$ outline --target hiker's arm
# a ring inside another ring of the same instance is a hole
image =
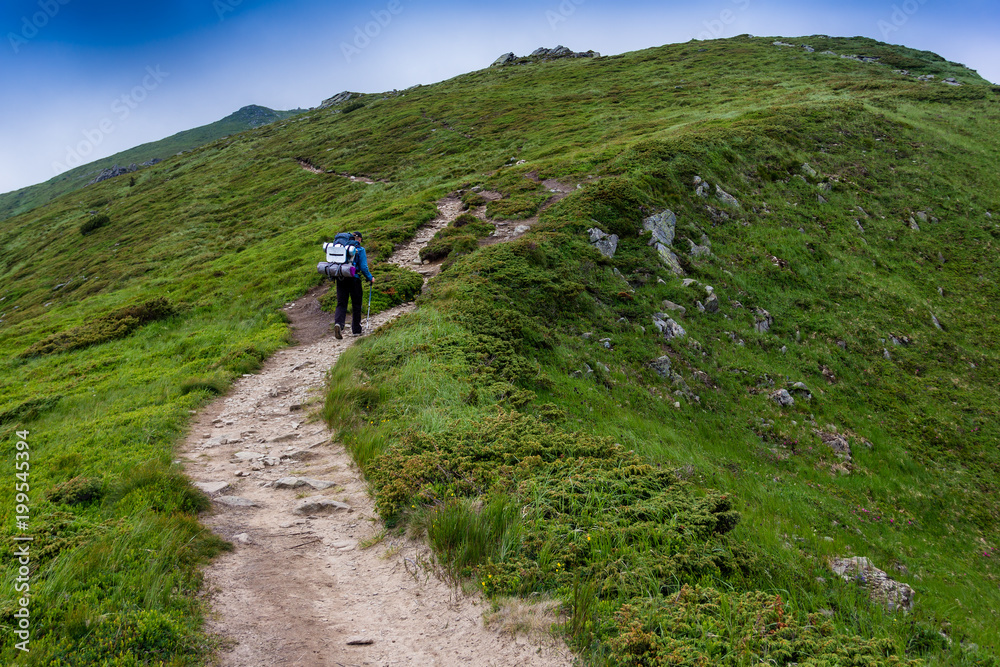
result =
[[[365,248],[359,248],[357,256],[357,268],[370,282],[374,282],[374,278],[368,268]]]

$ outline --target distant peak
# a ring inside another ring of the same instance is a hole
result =
[[[501,55],[491,66],[492,67],[516,64],[524,64],[532,62],[545,61],[563,58],[600,58],[600,53],[592,50],[584,52],[575,52],[564,46],[559,45],[551,49],[544,47],[540,47],[527,56],[519,57],[512,52]]]

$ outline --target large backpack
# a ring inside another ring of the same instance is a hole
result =
[[[336,279],[354,278],[357,272],[354,263],[359,245],[352,235],[348,233],[338,233],[333,242],[324,243],[323,248],[327,256],[327,261],[319,263],[317,268],[320,273],[328,277]]]

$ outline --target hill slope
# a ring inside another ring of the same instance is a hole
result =
[[[445,267],[419,298],[419,309],[345,352],[332,374],[324,413],[367,476],[387,524],[424,532],[451,574],[492,596],[544,594],[565,601],[567,631],[588,660],[618,664],[907,664],[997,664],[998,424],[997,220],[1000,94],[971,71],[927,54],[869,41],[814,37],[794,39],[744,38],[674,45],[594,60],[562,60],[488,69],[395,94],[371,95],[221,140],[140,172],[135,187],[111,180],[0,224],[0,349],[4,354],[0,423],[12,466],[17,431],[31,431],[31,533],[35,535],[36,655],[55,661],[197,661],[207,650],[199,635],[198,564],[223,546],[200,530],[194,513],[207,504],[170,465],[191,411],[288,341],[281,306],[317,284],[318,244],[345,227],[363,230],[374,264],[379,308],[403,300],[413,273],[377,262],[436,215],[434,201],[455,190],[485,222],[524,220],[530,231],[506,244],[477,241],[482,220],[448,229],[436,241]],[[915,590],[913,609],[904,616],[829,570],[830,559],[861,556]],[[601,233],[618,237],[613,258],[590,243]],[[572,186],[572,194],[554,203],[547,178]],[[104,225],[80,234],[98,208]],[[9,484],[2,493],[7,515],[15,500]],[[9,637],[0,656],[16,655]]]
[[[96,161],[70,169],[43,183],[0,194],[0,221],[45,204],[59,196],[85,187],[103,171],[118,166],[125,168],[133,164],[140,165],[156,160],[163,160],[180,152],[187,151],[218,139],[298,114],[305,110],[277,111],[251,104],[214,123],[183,131],[161,140],[144,144]]]

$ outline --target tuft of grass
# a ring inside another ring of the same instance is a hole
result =
[[[205,377],[191,378],[183,381],[180,385],[180,390],[181,394],[186,394],[200,391],[215,395],[220,395],[224,394],[228,391],[230,384],[229,380],[224,376],[217,374]]]

